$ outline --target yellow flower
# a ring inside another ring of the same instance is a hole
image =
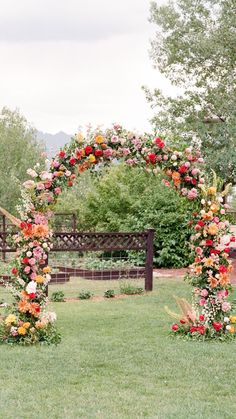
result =
[[[59,172],[58,170],[57,176],[59,177],[64,176],[64,172],[60,170]]]
[[[49,266],[45,267],[43,269],[44,274],[45,273],[50,273],[51,271],[51,267]]]
[[[83,143],[84,141],[84,136],[80,133],[79,132],[76,136],[76,139],[78,143]]]
[[[215,195],[217,190],[216,191],[216,187],[212,187],[214,186],[208,188],[208,194],[213,195]]]
[[[233,327],[232,324],[228,330],[230,333],[234,333],[235,331],[234,325]]]
[[[97,137],[96,135],[95,141],[97,144],[101,144],[104,143],[105,140],[103,136],[99,135]]]
[[[39,275],[37,275],[35,279],[36,282],[38,283],[42,283],[46,280],[45,279],[43,276]]]
[[[210,225],[209,223],[208,229],[208,233],[212,235],[216,235],[218,232],[218,228],[216,224],[215,223],[211,223]]]
[[[10,314],[10,316],[9,314],[5,320],[5,324],[8,326],[9,326],[16,321],[16,316],[12,314]]]
[[[230,319],[231,323],[236,323],[236,316],[230,316]]]
[[[27,332],[26,328],[22,326],[18,328],[18,333],[21,335],[25,335]]]
[[[28,329],[30,326],[30,322],[27,322],[23,323],[23,328]]]
[[[95,156],[92,154],[91,154],[88,156],[88,160],[92,163],[94,163],[96,160]]]

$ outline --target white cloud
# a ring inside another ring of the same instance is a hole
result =
[[[72,133],[76,131],[78,126],[90,123],[107,125],[116,121],[122,123],[130,128],[136,127],[141,130],[149,128],[148,119],[153,115],[141,89],[143,84],[153,87],[161,87],[169,91],[170,87],[168,83],[152,66],[148,57],[149,39],[154,31],[152,27],[147,21],[149,1],[141,0],[99,1],[91,0],[81,1],[63,0],[19,1],[8,0],[2,10],[0,21],[0,29],[2,24],[1,19],[16,19],[15,37],[24,20],[29,21],[28,29],[32,27],[33,36],[27,35],[27,40],[19,37],[17,41],[7,40],[0,42],[1,65],[0,70],[0,85],[1,91],[0,106],[18,107],[25,116],[40,130],[52,132],[62,130]],[[40,38],[39,34],[32,24],[36,15],[39,22],[46,13],[49,21],[55,20],[55,27],[63,16],[69,21],[78,21],[78,32],[69,41],[63,29],[56,39],[50,37],[46,29],[45,38]],[[91,28],[88,36],[80,37],[81,26]],[[13,14],[12,8],[13,2],[15,6]],[[111,23],[116,21],[116,27]],[[98,28],[103,27],[103,32]],[[96,20],[100,26],[96,26]]]

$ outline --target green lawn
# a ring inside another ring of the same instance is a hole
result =
[[[191,289],[180,280],[156,280],[154,292],[141,296],[132,296],[125,299],[100,301],[82,301],[66,303],[54,303],[50,308],[55,309],[58,315],[58,325],[63,336],[62,343],[57,347],[15,347],[1,346],[0,379],[0,419],[12,418],[16,419],[99,418],[103,419],[118,418],[171,418],[176,419],[187,418],[236,418],[236,388],[235,343],[205,343],[176,340],[169,337],[169,327],[172,321],[162,308],[166,304],[175,309],[172,295],[189,295]],[[74,280],[71,285],[50,286],[50,292],[61,289],[67,294],[77,296],[78,290],[85,289],[102,295],[105,289],[118,287],[117,282],[79,281]]]

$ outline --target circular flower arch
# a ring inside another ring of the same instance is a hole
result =
[[[232,268],[229,258],[229,243],[235,239],[230,233],[229,223],[225,218],[225,206],[222,196],[217,191],[216,179],[213,179],[213,185],[206,185],[203,168],[203,159],[200,152],[189,147],[182,152],[168,148],[161,138],[154,138],[146,134],[141,136],[125,130],[119,125],[114,125],[112,129],[88,131],[85,139],[80,132],[53,158],[47,171],[39,171],[37,167],[28,171],[30,179],[23,183],[21,204],[19,208],[20,220],[11,216],[12,221],[19,227],[19,233],[14,236],[14,242],[17,248],[17,252],[12,271],[12,281],[8,284],[16,300],[0,324],[0,342],[5,343],[32,344],[40,342],[49,343],[58,343],[60,339],[55,323],[56,317],[55,313],[46,311],[47,301],[46,288],[50,280],[51,269],[47,264],[47,254],[52,249],[50,221],[57,198],[65,188],[72,187],[77,176],[84,171],[93,169],[97,166],[110,164],[114,159],[122,159],[128,166],[141,166],[147,171],[156,173],[161,171],[163,175],[163,183],[169,187],[174,187],[184,198],[198,201],[199,209],[190,222],[195,232],[191,239],[191,246],[195,253],[195,260],[190,269],[189,280],[193,287],[193,301],[191,305],[182,299],[176,299],[181,309],[181,315],[167,310],[173,317],[177,317],[178,323],[171,325],[174,332],[198,338],[209,338],[233,336],[235,316],[231,316],[231,306],[228,299],[231,288],[229,274]]]

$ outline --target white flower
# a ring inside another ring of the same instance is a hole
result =
[[[171,160],[176,161],[177,160],[177,156],[175,154],[171,156]]]
[[[47,320],[52,323],[57,320],[57,316],[55,312],[47,312],[46,315]]]
[[[36,171],[30,168],[27,170],[27,174],[34,178],[38,176],[38,175]]]
[[[203,205],[206,203],[205,199],[202,199],[201,202],[202,206]]]
[[[46,249],[48,248],[48,245],[45,241],[42,245],[43,248]]]
[[[25,284],[25,281],[21,278],[17,278],[18,283],[22,286],[26,285]]]
[[[224,321],[225,323],[229,323],[230,321],[229,317],[224,317]]]
[[[231,330],[231,325],[227,325],[226,328],[226,330]]]
[[[30,281],[27,286],[26,288],[26,292],[29,294],[34,293],[36,293],[37,283],[34,281]]]
[[[26,189],[34,189],[36,186],[35,182],[32,180],[28,180],[24,182],[23,185]]]
[[[29,250],[26,254],[28,258],[29,256],[29,259],[32,255],[32,252],[30,251]]]

